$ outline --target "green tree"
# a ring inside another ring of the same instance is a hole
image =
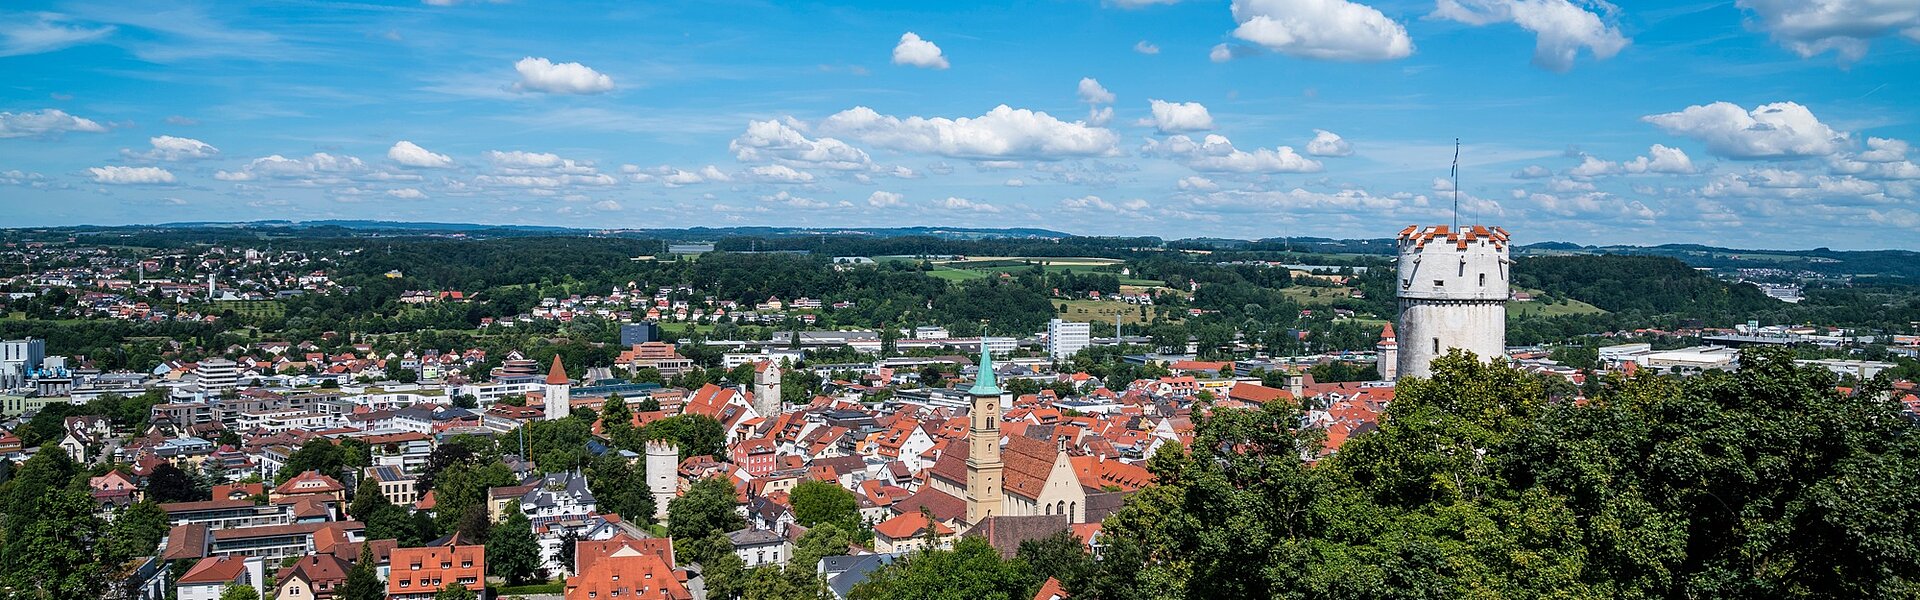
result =
[[[260,600],[261,597],[259,593],[253,586],[245,585],[230,584],[223,587],[218,600]]]
[[[724,426],[718,421],[703,415],[683,414],[653,422],[642,429],[641,437],[645,440],[672,440],[679,446],[681,458],[704,455],[720,456],[724,448],[725,438]]]
[[[283,483],[294,476],[309,471],[314,471],[320,474],[340,480],[344,480],[345,469],[348,465],[348,457],[339,444],[328,438],[316,437],[302,444],[300,448],[291,454],[276,475],[274,484]]]
[[[169,530],[167,516],[154,501],[148,500],[127,506],[116,515],[107,529],[105,543],[102,549],[105,562],[114,564],[153,554]]]
[[[369,520],[381,510],[392,505],[381,491],[379,482],[370,477],[362,479],[359,486],[349,507],[350,516],[364,522]]]
[[[383,583],[377,576],[377,562],[372,551],[372,544],[362,544],[359,556],[349,570],[343,584],[337,589],[336,596],[339,600],[385,600],[386,595]]]
[[[510,502],[505,511],[505,518],[493,528],[485,544],[490,574],[506,579],[510,585],[523,585],[535,581],[542,564],[540,547],[533,531],[531,522],[521,511],[518,502]]]
[[[669,502],[668,529],[673,538],[685,540],[702,540],[716,532],[724,533],[746,527],[745,519],[734,512],[736,497],[733,485],[725,477],[713,477],[697,481],[682,495]]]
[[[933,549],[923,551],[872,572],[865,581],[855,586],[848,597],[853,600],[1028,600],[1039,586],[1026,564],[1018,559],[1008,561],[1001,559],[999,553],[982,539],[967,537],[958,541],[951,550]]]
[[[193,479],[184,471],[169,463],[162,463],[154,468],[148,477],[147,496],[157,502],[164,503],[204,500],[208,499]]]
[[[855,529],[859,526],[858,500],[851,492],[832,482],[810,480],[799,483],[790,492],[790,502],[797,520],[802,526],[811,527],[824,523],[834,523],[845,529]]]
[[[105,587],[107,574],[119,571],[120,564],[100,564],[92,546],[102,530],[102,521],[93,514],[94,505],[90,492],[82,485],[76,483],[54,492],[40,503],[35,515],[20,519],[28,522],[21,530],[22,537],[8,539],[6,550],[16,558],[10,559],[7,585],[15,589],[34,590],[41,598],[76,598],[97,596]]]
[[[463,585],[456,583],[448,583],[433,596],[433,600],[476,600],[477,597],[474,592]]]
[[[655,500],[647,485],[643,471],[616,453],[609,451],[593,459],[586,472],[589,487],[593,492],[601,512],[621,515],[624,519],[638,523],[650,523],[656,510]]]
[[[1092,587],[1089,580],[1094,577],[1098,567],[1093,558],[1079,538],[1070,531],[1062,530],[1048,537],[1020,542],[1016,556],[1032,568],[1034,578],[1043,582],[1049,578],[1057,578],[1069,594]]]
[[[461,463],[441,471],[432,491],[435,495],[434,513],[437,530],[443,533],[450,533],[460,528],[470,511],[477,508],[485,519],[487,492],[489,488],[515,484],[511,471],[504,463],[494,462],[480,467]]]
[[[827,522],[811,528],[796,540],[790,566],[804,569],[810,573],[814,572],[820,559],[830,556],[840,556],[847,555],[851,545],[857,541],[853,532],[843,529],[831,522]]]

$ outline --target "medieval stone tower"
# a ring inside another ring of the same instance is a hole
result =
[[[545,380],[543,389],[546,420],[558,420],[566,418],[571,414],[570,382],[562,365],[560,356],[556,354],[552,363],[550,371]]]
[[[1376,344],[1377,369],[1382,381],[1395,381],[1398,377],[1398,344],[1393,324],[1389,322],[1384,326],[1381,334]]]
[[[677,495],[677,469],[679,462],[677,445],[671,441],[656,440],[645,442],[644,470],[647,487],[656,505],[653,517],[657,522],[663,522],[667,516],[669,504]]]
[[[782,372],[779,363],[773,359],[757,363],[755,374],[752,407],[759,416],[769,419],[777,417],[781,412],[781,385]]]
[[[1396,286],[1399,303],[1397,341],[1398,376],[1430,377],[1432,360],[1455,348],[1470,351],[1483,360],[1505,357],[1505,303],[1509,297],[1510,267],[1508,234],[1502,229],[1473,225],[1455,232],[1445,225],[1427,227],[1409,226],[1397,235],[1398,261]]]

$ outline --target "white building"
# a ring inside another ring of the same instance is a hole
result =
[[[1079,351],[1091,344],[1091,324],[1086,322],[1074,322],[1056,318],[1049,322],[1048,329],[1047,350],[1050,357],[1056,362],[1068,360]]]
[[[1408,227],[1397,236],[1398,252],[1397,293],[1399,308],[1397,332],[1398,376],[1430,377],[1432,361],[1455,348],[1470,351],[1482,360],[1503,358],[1505,353],[1505,303],[1509,297],[1510,265],[1507,233],[1503,229],[1472,225],[1453,232],[1448,226]]]
[[[237,363],[231,360],[220,358],[210,358],[198,362],[194,371],[197,383],[201,389],[211,394],[217,394],[224,391],[233,389],[237,386],[238,374]]]

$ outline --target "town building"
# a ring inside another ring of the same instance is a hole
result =
[[[1047,353],[1054,362],[1063,362],[1070,359],[1073,355],[1091,344],[1091,324],[1086,322],[1076,322],[1055,318],[1050,321],[1048,326]]]

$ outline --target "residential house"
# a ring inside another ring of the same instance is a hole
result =
[[[257,589],[265,583],[264,562],[261,557],[218,556],[202,558],[191,567],[176,581],[175,587],[177,600],[218,600],[224,588],[235,585],[253,586]]]
[[[460,584],[481,595],[485,595],[485,547],[478,545],[458,545],[415,548],[396,548],[389,555],[390,570],[387,582],[388,599],[393,600],[429,600],[448,584]]]

